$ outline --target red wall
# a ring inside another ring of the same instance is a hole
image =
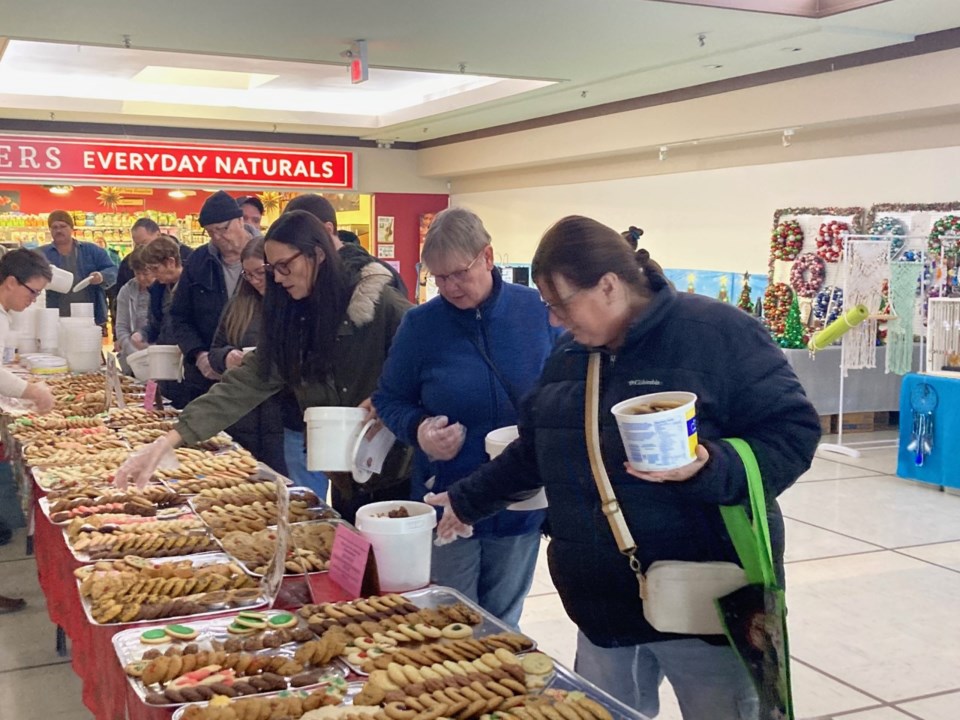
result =
[[[427,213],[436,213],[448,207],[450,197],[445,194],[415,194],[375,193],[373,199],[373,218],[371,218],[371,232],[375,237],[378,216],[394,217],[395,260],[399,261],[401,275],[411,295],[410,300],[414,299],[417,287],[416,265],[419,261],[419,233],[420,215]]]
[[[161,212],[175,212],[180,216],[198,213],[204,201],[210,194],[197,189],[197,195],[178,200],[168,196],[169,189],[155,189],[152,196],[125,196],[129,197],[143,197],[146,206],[119,206],[115,208],[106,207],[98,201],[99,186],[75,186],[71,193],[62,196],[51,194],[48,189],[40,185],[0,184],[0,194],[10,191],[20,192],[20,212],[31,214],[47,213],[55,209],[80,210],[91,212],[124,212],[138,215],[144,208]],[[1,207],[0,211],[10,209]]]

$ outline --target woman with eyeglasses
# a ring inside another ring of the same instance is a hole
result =
[[[421,259],[436,280],[439,296],[409,312],[396,336],[373,402],[383,422],[403,441],[416,448],[411,497],[420,500],[427,492],[442,493],[486,462],[485,436],[494,429],[516,425],[522,397],[533,388],[557,336],[536,290],[505,282],[495,265],[491,238],[477,215],[463,208],[450,208],[436,215],[426,235]],[[474,526],[473,537],[433,549],[432,580],[440,585],[452,586],[513,627],[517,627],[538,557],[540,532],[546,513],[542,510],[504,510]]]
[[[131,481],[144,486],[165,454],[179,445],[200,442],[222,430],[286,387],[293,391],[302,409],[319,406],[359,406],[370,399],[400,320],[411,304],[390,286],[392,275],[368,255],[349,263],[341,259],[325,226],[312,214],[299,210],[285,213],[269,227],[264,240],[266,284],[262,313],[265,321],[256,350],[245,355],[240,366],[229,371],[217,385],[185,408],[175,429],[130,458],[117,472],[117,485],[124,486]],[[349,517],[356,508],[336,508]]]
[[[723,635],[694,636],[659,632],[645,620],[635,572],[618,548],[600,500],[588,454],[585,413],[588,360],[593,353],[599,357],[599,455],[637,547],[636,557],[645,571],[656,560],[740,562],[718,508],[748,501],[746,474],[738,454],[723,438],[743,438],[755,452],[767,493],[769,522],[776,564],[782,576],[784,526],[775,498],[809,468],[820,436],[818,416],[781,351],[756,319],[731,305],[697,295],[675,292],[646,250],[633,251],[618,232],[592,219],[572,215],[558,222],[543,235],[532,262],[532,275],[549,306],[552,322],[569,330],[548,360],[537,386],[524,404],[519,438],[494,460],[434,500],[446,508],[437,533],[441,537],[467,532],[466,523],[477,523],[504,507],[520,491],[546,487],[551,538],[548,553],[550,571],[566,612],[579,628],[575,670],[649,718],[659,711],[658,687],[664,676],[671,681],[685,719],[757,720],[757,696],[751,679]],[[666,390],[696,393],[699,440],[695,461],[676,470],[638,473],[626,463],[626,454],[611,407],[633,397]]]
[[[264,239],[260,237],[250,241],[241,253],[241,282],[225,309],[211,345],[209,356],[211,367],[220,375],[242,364],[245,350],[257,346],[262,330],[262,308],[266,282]],[[259,460],[283,475],[287,474],[283,451],[283,430],[281,410],[278,399],[270,398],[225,430]]]
[[[39,253],[24,249],[16,249],[5,253],[0,260],[0,348],[5,347],[5,340],[10,328],[10,312],[22,312],[33,304],[53,277],[49,262]],[[55,400],[47,385],[42,382],[29,382],[0,366],[0,395],[29,400],[35,404],[37,413],[46,414],[54,408]],[[16,612],[26,608],[26,600],[0,595],[0,614]],[[11,541],[13,532],[0,517],[0,545],[5,545]]]

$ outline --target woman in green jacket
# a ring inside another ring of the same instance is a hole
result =
[[[220,382],[185,407],[174,430],[132,455],[117,472],[116,483],[123,488],[131,481],[144,486],[164,456],[181,444],[195,444],[216,434],[286,387],[292,389],[301,407],[365,405],[374,390],[394,335],[410,303],[390,286],[392,275],[372,258],[363,260],[351,255],[345,263],[333,245],[329,235],[318,219],[304,211],[290,211],[273,223],[265,236],[267,287],[263,305],[264,327],[256,350],[245,355],[241,366],[227,371]],[[356,509],[351,507],[337,509],[348,516]],[[365,503],[378,499],[367,496]]]

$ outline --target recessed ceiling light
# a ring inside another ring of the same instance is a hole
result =
[[[66,195],[73,191],[73,186],[64,185],[62,186],[53,186],[49,188],[49,192],[56,195]]]

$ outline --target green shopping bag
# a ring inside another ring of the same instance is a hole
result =
[[[726,526],[744,568],[749,584],[715,601],[726,634],[732,647],[752,677],[759,697],[759,720],[795,720],[791,686],[785,594],[776,581],[766,509],[765,495],[758,464],[750,446],[742,439],[725,439],[740,455],[746,471],[750,498],[752,523],[743,506],[721,506],[721,512]]]

